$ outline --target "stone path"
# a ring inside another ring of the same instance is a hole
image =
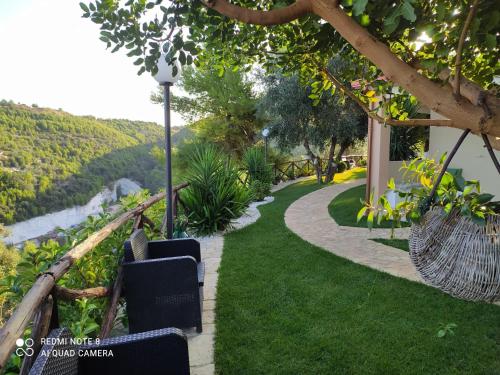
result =
[[[219,233],[213,236],[197,238],[201,245],[201,250],[202,258],[205,263],[205,271],[203,313],[202,319],[203,327],[203,332],[199,334],[194,330],[187,332],[191,375],[211,375],[215,374],[214,359],[215,319],[215,309],[218,271],[222,255],[224,240],[223,233]],[[260,211],[256,208],[260,205],[269,203],[273,201],[274,197],[267,197],[263,202],[255,202],[251,204],[244,215],[234,222],[232,230],[240,229],[257,221],[260,216]],[[297,179],[273,186],[272,191],[277,191],[293,183],[301,181],[303,179]]]
[[[302,197],[293,203],[285,212],[285,222],[288,228],[305,240],[328,251],[362,265],[400,277],[424,283],[412,264],[407,252],[369,240],[373,238],[390,238],[390,229],[374,229],[370,232],[367,228],[339,226],[330,215],[328,211],[328,205],[336,196],[344,191],[359,185],[365,184],[365,179],[360,179],[323,188]],[[408,238],[409,228],[396,229],[396,238]]]

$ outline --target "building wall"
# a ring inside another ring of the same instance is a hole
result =
[[[451,168],[461,168],[463,171],[463,175],[466,180],[476,179],[480,181],[482,192],[487,192],[495,195],[495,200],[500,200],[500,177],[484,145],[482,138],[473,134],[469,134],[453,159],[450,165]],[[463,131],[458,129],[443,127],[431,127],[430,134],[429,157],[437,159],[445,152],[450,152]],[[431,118],[443,118],[436,114],[431,112]],[[500,161],[500,151],[495,151],[496,156]]]
[[[403,161],[389,161],[389,177],[395,178],[394,179],[396,183],[398,183],[402,182],[403,178],[403,173],[400,169],[402,165]]]
[[[379,123],[377,121],[370,118],[369,121],[369,125],[371,128],[371,150],[369,150],[369,161],[370,185],[368,189],[374,192],[375,201],[382,194],[385,192],[387,186],[387,182],[390,176],[389,173],[389,157],[390,135],[390,127]]]

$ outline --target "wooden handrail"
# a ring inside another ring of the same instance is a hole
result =
[[[15,343],[17,339],[23,336],[24,331],[30,322],[34,313],[51,292],[57,282],[70,268],[75,261],[81,258],[93,249],[115,231],[130,220],[141,214],[147,209],[156,203],[165,198],[165,191],[155,195],[134,209],[124,213],[93,234],[70,250],[56,262],[45,272],[37,278],[33,285],[20,302],[14,312],[5,324],[0,330],[0,370],[3,370],[11,354],[15,348]],[[173,190],[177,191],[188,186],[188,182],[175,186]]]

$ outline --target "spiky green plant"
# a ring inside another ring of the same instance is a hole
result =
[[[246,169],[248,170],[250,182],[257,180],[266,183],[271,184],[272,180],[272,168],[266,162],[265,155],[262,148],[254,147],[246,151],[243,157],[243,161]]]
[[[232,221],[242,215],[252,198],[250,192],[238,179],[238,169],[230,159],[213,146],[198,146],[190,158],[190,164],[187,174],[188,187],[182,191],[181,196],[189,223],[189,227],[198,235],[208,235],[229,228]]]

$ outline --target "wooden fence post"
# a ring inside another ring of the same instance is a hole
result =
[[[120,264],[117,274],[115,282],[114,282],[112,291],[110,295],[109,303],[101,326],[101,330],[99,334],[99,338],[102,339],[108,337],[113,327],[113,325],[117,312],[118,303],[121,295],[123,282],[123,268]]]
[[[39,310],[33,321],[31,337],[33,341],[33,354],[30,356],[24,356],[19,375],[24,375],[28,374],[35,360],[39,353],[42,346],[41,339],[48,335],[51,323],[51,318],[53,311],[53,305],[54,301],[52,296],[48,295],[40,306]]]

